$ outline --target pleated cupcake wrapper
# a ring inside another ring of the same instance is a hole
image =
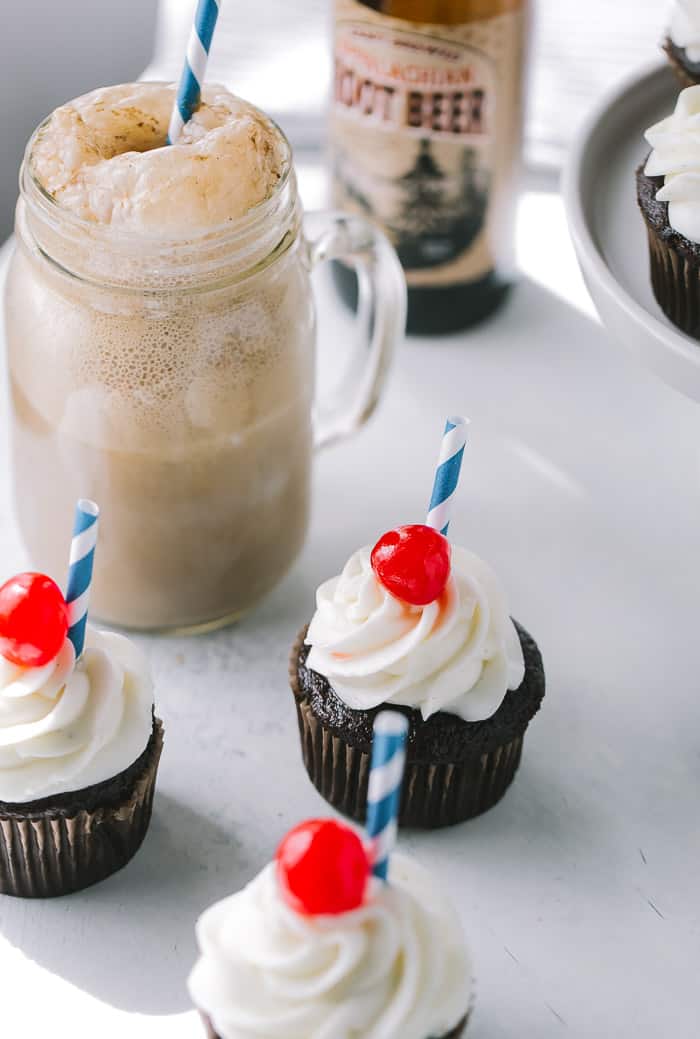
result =
[[[468,1024],[473,1008],[473,1002],[466,1015],[458,1025],[448,1033],[439,1037],[426,1037],[426,1039],[459,1039],[464,1032]],[[204,1013],[200,1011],[200,1015],[206,1033],[207,1039],[224,1039],[215,1030],[214,1026],[210,1017]]]
[[[405,771],[399,820],[400,827],[437,828],[453,825],[483,813],[499,801],[513,780],[521,759],[523,734],[487,753],[453,763],[435,764],[411,761],[409,748]],[[300,689],[297,670],[298,659],[305,634],[301,632],[294,646],[290,659],[289,679],[295,697],[303,760],[311,781],[324,799],[340,812],[360,823],[365,823],[371,753],[354,746],[324,725],[314,712],[308,699]]]
[[[448,1033],[444,1037],[440,1037],[440,1039],[458,1039],[462,1036],[466,1029],[472,1012],[472,1006],[471,1006],[464,1018]]]
[[[129,862],[142,843],[150,821],[158,766],[163,744],[163,724],[156,718],[152,747],[146,764],[120,802],[98,807],[91,811],[79,809],[74,812],[48,809],[43,813],[33,812],[25,817],[0,812],[0,892],[20,897],[38,898],[59,896],[85,888],[113,874]]]
[[[500,800],[513,780],[520,761],[523,741],[521,735],[509,743],[473,759],[458,763],[434,764],[407,761],[398,823],[403,827],[437,828],[456,824],[485,812]],[[298,695],[296,703],[303,758],[309,777],[320,794],[337,810],[361,824],[365,821],[371,756],[369,752],[355,747],[323,725],[313,712],[308,699]]]
[[[696,337],[700,336],[700,264],[684,256],[663,240],[652,227],[647,226],[649,246],[651,279],[655,298],[668,318],[680,329],[690,335]]]

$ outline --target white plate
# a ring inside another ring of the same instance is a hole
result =
[[[677,330],[661,311],[653,296],[649,275],[646,230],[636,202],[635,171],[649,149],[642,135],[646,129],[673,109],[679,89],[670,68],[657,66],[631,79],[604,100],[591,115],[571,153],[564,177],[564,194],[571,234],[588,288],[601,317],[613,336],[665,381],[693,399],[700,400],[700,343]]]

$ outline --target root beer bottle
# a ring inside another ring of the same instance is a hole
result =
[[[513,273],[513,224],[521,141],[524,57],[528,0],[335,0],[334,56],[335,80],[330,132],[334,199],[337,207],[370,216],[381,225],[395,245],[406,273],[409,289],[408,331],[429,334],[453,331],[472,325],[490,314],[505,298]],[[344,296],[352,300],[355,284],[352,270],[338,266],[335,273]]]

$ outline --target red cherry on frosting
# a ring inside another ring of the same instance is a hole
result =
[[[308,915],[336,915],[350,911],[362,905],[370,873],[370,865],[365,847],[357,833],[349,827],[333,820],[316,819],[302,823],[290,831],[280,845],[276,854],[277,877],[285,899],[295,911]]]
[[[68,614],[65,599],[57,584],[49,577],[35,573],[24,573],[10,579],[0,587],[0,654],[13,664],[26,667],[40,667],[47,664],[57,656],[65,640],[68,629]]]
[[[384,534],[375,545],[371,555],[371,564],[379,580],[393,596],[411,605],[422,606],[431,603],[442,594],[449,578],[451,549],[447,538],[436,530],[423,524],[413,524],[399,527]]]

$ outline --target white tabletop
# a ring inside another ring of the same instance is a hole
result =
[[[549,681],[543,709],[528,731],[521,770],[503,802],[483,817],[446,832],[405,835],[401,845],[427,865],[454,894],[472,948],[479,982],[470,1039],[647,1039],[696,1037],[700,918],[698,785],[700,774],[697,595],[700,573],[700,415],[694,406],[636,367],[614,348],[594,316],[568,241],[562,207],[552,183],[531,183],[521,203],[518,241],[523,278],[510,304],[496,319],[468,335],[433,342],[410,340],[400,350],[388,397],[364,434],[318,458],[312,530],[303,557],[269,600],[236,628],[196,639],[141,638],[152,659],[167,736],[152,827],[141,852],[123,872],[83,894],[42,903],[0,898],[0,986],[3,1037],[69,1035],[74,1039],[198,1039],[200,1027],[188,1003],[185,979],[195,955],[193,923],[200,910],[255,875],[291,823],[325,810],[301,767],[293,703],[286,683],[287,647],[312,610],[315,585],[338,570],[352,550],[395,524],[420,520],[427,502],[442,421],[449,412],[472,416],[471,439],[451,535],[492,561],[509,591],[512,611],[538,637]],[[5,464],[0,467],[0,570],[8,575],[23,563],[11,520]],[[326,320],[321,349],[335,344]],[[318,178],[306,178],[306,197],[314,197]]]

